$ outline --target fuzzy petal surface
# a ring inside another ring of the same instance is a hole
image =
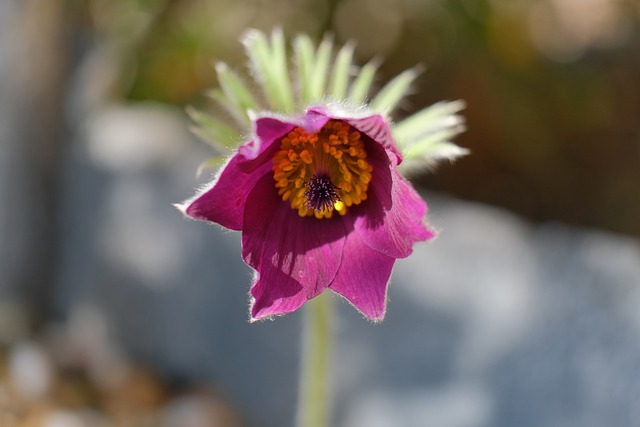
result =
[[[240,155],[236,153],[224,167],[211,185],[193,199],[185,204],[184,213],[192,218],[214,222],[233,230],[242,230],[243,216],[247,198],[259,179],[270,171],[271,166],[266,161],[250,174],[241,168],[242,163],[246,163],[245,159]]]
[[[258,181],[271,170],[271,160],[274,150],[278,148],[274,142],[293,129],[294,125],[273,118],[265,117],[257,120],[255,124],[254,138],[240,147],[208,187],[191,200],[183,204],[185,214],[195,219],[205,220],[218,223],[224,227],[234,230],[242,230],[244,210],[248,196]]]
[[[274,189],[272,176],[268,173],[256,185],[249,196],[245,207],[242,239],[243,247],[243,260],[257,271],[256,280],[251,289],[252,300],[251,315],[253,320],[291,312],[300,307],[303,303],[319,294],[332,283],[340,266],[343,256],[343,249],[346,237],[349,233],[342,218],[336,217],[319,221],[313,217],[301,217],[285,202],[281,200]]]
[[[333,282],[329,288],[344,297],[364,315],[374,321],[379,321],[384,318],[386,307],[387,289],[395,258],[383,254],[372,249],[362,241],[361,237],[356,233],[351,233],[347,238],[345,243],[343,261]]]
[[[369,160],[373,167],[372,179],[368,191],[368,200],[356,208],[355,230],[369,247],[385,255],[395,258],[404,258],[411,254],[414,243],[431,239],[436,233],[428,229],[424,223],[424,218],[427,211],[427,205],[413,188],[397,171],[394,164],[389,162],[389,158],[377,144],[370,144],[369,149]]]
[[[244,166],[247,171],[251,171],[264,161],[268,160],[269,156],[269,151],[274,148],[274,142],[292,130],[296,125],[270,117],[262,117],[256,120],[254,127],[254,138],[245,144],[239,147],[238,154],[246,160],[261,159],[255,164],[248,164]]]

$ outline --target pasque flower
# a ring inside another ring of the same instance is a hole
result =
[[[367,64],[349,85],[353,45],[347,45],[338,52],[330,72],[332,43],[326,38],[316,51],[310,40],[302,35],[294,41],[297,70],[297,93],[291,86],[282,33],[276,29],[270,40],[262,33],[253,30],[244,39],[253,73],[272,111],[263,108],[239,77],[223,64],[216,66],[222,90],[212,94],[240,123],[251,127],[250,136],[234,151],[209,185],[179,207],[188,217],[217,223],[224,227],[242,232],[242,258],[256,271],[251,291],[251,320],[292,312],[328,288],[346,299],[368,318],[377,321],[384,318],[389,278],[396,259],[408,257],[415,243],[433,238],[434,232],[425,224],[427,205],[399,171],[404,152],[411,161],[429,163],[438,158],[452,158],[465,152],[446,140],[461,131],[461,119],[455,114],[462,106],[458,103],[437,104],[407,119],[392,130],[388,114],[403,96],[416,75],[416,70],[408,70],[386,86],[368,103],[367,96],[375,71],[375,63]],[[220,141],[240,140],[226,123],[192,111],[192,116],[200,126],[200,131]],[[296,104],[307,105],[296,110]]]

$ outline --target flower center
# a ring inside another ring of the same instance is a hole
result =
[[[318,133],[308,134],[301,128],[296,128],[281,140],[280,150],[273,156],[273,167],[275,186],[283,201],[290,201],[291,208],[297,210],[301,217],[313,215],[317,218],[330,218],[335,210],[344,216],[349,206],[356,205],[366,200],[368,186],[371,179],[372,166],[366,161],[367,154],[360,133],[344,122],[331,119]]]
[[[336,190],[336,188],[327,174],[323,174],[321,175],[315,175],[307,182],[306,187],[307,189],[303,195],[306,199],[305,207],[320,212],[333,208],[333,207],[339,200]]]

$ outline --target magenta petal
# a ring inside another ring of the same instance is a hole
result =
[[[247,197],[259,179],[271,170],[271,164],[267,162],[262,163],[258,168],[249,174],[240,168],[245,159],[237,153],[231,159],[208,188],[200,193],[193,199],[184,204],[184,213],[192,218],[215,222],[227,228],[241,231],[243,222],[243,214]]]
[[[256,159],[266,154],[272,156],[272,151],[278,147],[273,147],[273,143],[287,134],[296,127],[301,127],[308,133],[313,133],[317,132],[329,121],[329,117],[319,114],[307,114],[302,116],[289,118],[286,120],[275,117],[264,116],[256,120],[254,132],[255,138],[239,148],[239,153],[247,159]]]
[[[319,111],[314,111],[313,109],[309,109],[305,115],[300,118],[299,122],[299,126],[303,128],[307,133],[314,133],[320,131],[321,129],[331,118],[330,116]]]
[[[385,312],[387,288],[392,269],[395,259],[372,249],[363,242],[358,234],[352,232],[346,239],[344,250],[343,261],[333,282],[330,287],[331,289],[344,297],[369,319],[376,321],[383,320]]]
[[[272,164],[271,160],[279,145],[273,143],[292,130],[295,125],[275,119],[266,117],[257,120],[255,126],[255,137],[251,140],[238,148],[237,152],[223,168],[208,188],[198,194],[195,198],[185,203],[183,209],[185,213],[192,218],[216,222],[229,229],[242,230],[244,208],[247,198],[257,181],[271,170]]]
[[[271,148],[274,142],[288,133],[295,127],[294,124],[284,122],[280,120],[268,117],[256,119],[254,132],[255,137],[250,141],[238,148],[238,153],[246,159],[255,159],[262,155]]]
[[[322,115],[345,122],[367,136],[385,149],[387,153],[393,154],[394,160],[394,166],[402,162],[402,156],[392,136],[391,129],[386,119],[381,114],[368,114],[360,116],[355,116],[346,112],[334,111],[328,108],[318,107],[308,109],[308,115]]]
[[[389,165],[388,157],[382,153],[380,148],[372,146],[369,151],[369,159],[373,167],[372,177],[367,194],[368,198],[366,202],[356,207],[358,214],[355,223],[356,231],[367,245],[380,253],[396,258],[404,258],[411,254],[413,243],[430,239],[436,234],[427,228],[424,222],[427,206],[425,202],[405,179],[399,175],[395,168]]]
[[[251,288],[250,292],[252,297],[251,308],[251,320],[258,320],[269,317],[293,312],[299,308],[309,299],[306,293],[300,284],[289,276],[275,268],[271,268],[264,276],[256,272],[256,278]]]
[[[395,156],[394,165],[399,164],[402,160],[402,156],[392,136],[390,127],[385,119],[380,115],[374,115],[366,117],[344,120],[349,124],[373,140],[384,148],[387,152],[392,154]]]
[[[288,202],[283,202],[277,194],[272,176],[267,174],[255,186],[247,200],[244,215],[242,243],[243,243],[243,257],[246,263],[258,271],[258,276],[251,289],[253,299],[252,318],[256,319],[294,311],[307,300],[316,296],[329,286],[336,274],[341,262],[345,237],[348,233],[341,218],[317,220],[313,217],[300,217]]]

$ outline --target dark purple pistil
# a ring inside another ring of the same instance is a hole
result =
[[[314,175],[306,184],[307,189],[304,195],[306,199],[305,207],[312,209],[320,213],[333,208],[334,204],[339,201],[339,197],[336,191],[336,188],[327,174],[320,175]]]

